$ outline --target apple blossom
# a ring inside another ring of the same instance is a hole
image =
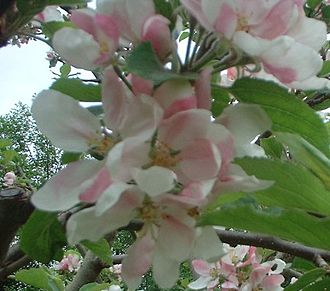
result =
[[[7,172],[4,177],[3,180],[4,178],[4,185],[6,186],[10,186],[14,185],[14,184],[16,180],[16,176],[14,172]]]
[[[63,258],[56,266],[55,264],[55,269],[61,271],[67,271],[71,272],[76,271],[79,269],[81,263],[81,259],[79,255],[78,254],[68,253]]]
[[[329,86],[329,82],[325,79],[320,79],[316,77],[322,66],[322,61],[317,52],[326,41],[326,27],[323,22],[313,19],[307,18],[304,13],[302,5],[299,1],[284,0],[268,1],[249,1],[237,0],[233,1],[189,0],[181,0],[182,3],[189,11],[207,30],[215,32],[222,38],[229,40],[248,55],[259,59],[267,73],[274,75],[279,81],[293,88],[308,88],[317,89]]]

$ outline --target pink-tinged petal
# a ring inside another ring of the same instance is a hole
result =
[[[199,290],[208,287],[209,282],[212,281],[212,277],[210,276],[206,276],[208,277],[201,277],[194,281],[188,284],[188,288],[192,289],[193,290]]]
[[[234,9],[231,7],[230,3],[223,3],[221,7],[220,12],[217,17],[216,21],[214,22],[213,26],[216,32],[220,33],[226,37],[226,38],[231,39],[233,36],[238,24],[238,19]],[[220,2],[222,1],[215,0],[211,0],[214,2]],[[201,1],[206,2],[206,0]],[[213,7],[209,7],[211,8],[210,11]]]
[[[165,120],[161,124],[158,131],[158,136],[159,140],[171,146],[175,150],[179,150],[190,143],[192,141],[196,139],[204,137],[207,134],[211,119],[211,116],[209,111],[202,109],[193,109],[181,112],[180,112]]]
[[[242,191],[245,192],[253,192],[259,190],[265,189],[273,185],[274,181],[260,180],[253,176],[249,176],[237,165],[231,164],[228,173],[220,178],[215,184],[213,191],[218,194]]]
[[[143,27],[148,18],[152,17],[155,13],[155,9],[153,0],[146,0],[132,1],[126,0],[126,10],[128,15],[128,19],[127,20],[130,24],[130,26],[132,30],[137,38],[137,39],[141,40],[142,36]]]
[[[160,15],[154,15],[146,20],[143,27],[142,38],[143,41],[150,41],[154,50],[160,59],[163,60],[171,53],[172,49],[172,44],[171,33],[169,27],[170,21],[166,18]]]
[[[142,279],[142,276],[148,271],[151,266],[155,243],[150,233],[148,233],[141,238],[138,238],[134,243],[128,250],[127,255],[124,259],[122,263],[122,277],[127,285],[131,290],[135,290],[140,284]]]
[[[179,278],[180,271],[179,273],[179,271],[181,262],[166,256],[166,254],[157,249],[157,245],[156,247],[153,258],[153,263],[152,261],[153,267],[152,269],[153,273],[153,277],[158,286],[162,288],[169,288],[173,287],[173,286]]]
[[[149,168],[144,170],[140,169],[136,169],[134,175],[134,179],[140,189],[151,197],[155,197],[163,193],[165,193],[173,189],[175,185],[176,176],[174,172],[168,169],[161,167],[157,166],[153,166]]]
[[[167,108],[166,109],[164,113],[164,119],[166,119],[179,112],[195,108],[197,107],[196,99],[195,96],[191,96],[184,99],[177,100],[175,101]]]
[[[81,29],[85,31],[93,36],[97,35],[96,34],[94,23],[95,11],[91,9],[78,9],[72,11],[70,19],[73,23]]]
[[[55,6],[47,6],[42,12],[37,14],[34,18],[35,19],[41,22],[47,22],[58,21],[62,21],[64,20],[62,15],[60,11],[57,8],[59,7]]]
[[[111,208],[100,216],[96,214],[94,206],[89,208],[84,209],[72,215],[69,219],[66,226],[68,240],[70,244],[74,244],[86,239],[92,241],[96,241],[100,239],[105,235],[115,230],[128,224],[135,216],[135,209],[141,205],[143,197],[139,193],[129,192],[123,193],[117,203]]]
[[[95,211],[96,215],[101,215],[114,205],[120,198],[122,194],[123,193],[130,188],[133,186],[126,183],[119,182],[115,182],[109,186],[102,194],[97,201]]]
[[[33,194],[31,201],[37,208],[48,211],[57,211],[66,210],[74,206],[80,202],[79,194],[91,185],[95,178],[95,174],[92,173],[98,173],[105,163],[93,160],[84,160],[71,163],[50,179],[48,181],[43,187]]]
[[[188,226],[181,221],[177,216],[173,216],[165,213],[161,216],[163,216],[163,220],[159,230],[159,233],[157,239],[157,247],[163,254],[163,255],[168,257],[179,262],[186,260],[189,256],[194,245],[195,232],[193,228]],[[175,245],[175,247],[172,246]]]
[[[279,287],[285,280],[285,278],[281,275],[269,275],[271,276],[266,276],[264,280],[262,282],[262,287],[265,288],[267,289],[265,290],[274,290],[269,288]],[[282,290],[281,288],[280,290]]]
[[[79,197],[81,201],[89,203],[94,203],[102,194],[109,186],[112,182],[112,180],[109,172],[107,168],[103,167],[96,175],[94,179],[93,178],[93,183],[82,193],[81,193]]]
[[[188,81],[184,80],[170,80],[161,84],[155,91],[153,95],[153,96],[161,106],[162,108],[166,109],[170,107],[174,102],[182,100],[188,100],[195,95],[192,87]],[[196,101],[194,104],[196,105]]]
[[[220,153],[218,149],[210,140],[204,139],[196,139],[187,146],[183,148],[179,155],[180,162],[179,165],[180,169],[185,176],[192,181],[201,181],[211,179],[216,177],[220,169],[221,163],[221,158]]]
[[[211,68],[205,68],[200,74],[198,78],[195,83],[195,91],[197,103],[197,108],[201,108],[203,109],[210,110],[211,108],[211,72],[212,72]]]
[[[193,255],[198,258],[200,258],[206,260],[210,262],[211,261],[215,262],[219,260],[219,258],[225,254],[222,244],[222,243],[218,237],[214,229],[210,226],[211,227],[201,227],[197,228],[196,233],[196,237],[195,244],[193,252]]]
[[[210,31],[213,31],[212,24],[207,16],[202,9],[201,2],[201,0],[181,0],[181,4],[194,16],[203,27]]]
[[[79,102],[68,96],[54,90],[44,90],[35,98],[31,109],[33,118],[35,119],[39,129],[49,138],[54,145],[63,149],[64,150],[74,152],[82,152],[88,150],[91,142],[94,142],[101,139],[102,137],[100,133],[100,124],[98,118],[96,117],[86,109],[80,106]]]
[[[267,115],[259,106],[251,104],[238,104],[234,106],[228,106],[219,117],[217,121],[226,127],[231,133],[234,137],[235,143],[236,156],[238,157],[247,155],[258,156],[263,155],[263,151],[261,148],[251,144],[252,141],[260,134],[270,129],[272,124],[270,119]]]
[[[123,121],[124,115],[126,114],[127,106],[127,98],[125,90],[117,75],[112,69],[108,69],[105,73],[103,80],[102,89],[102,100],[105,113],[104,121],[107,127],[113,130],[113,131],[117,132],[121,125]]]
[[[294,81],[301,81],[316,75],[321,70],[323,63],[318,53],[310,47],[299,43],[287,36],[283,36],[272,41],[272,46],[266,51],[262,53],[261,57],[265,71],[272,74],[282,82],[285,83],[290,83]],[[294,76],[292,72],[292,71],[294,71]]]
[[[129,74],[127,78],[131,83],[132,85],[133,93],[136,95],[142,94],[151,96],[153,91],[153,83],[151,80],[147,80],[142,78],[138,76],[133,74]]]
[[[268,39],[272,39],[286,33],[289,27],[290,21],[294,14],[293,10],[295,6],[293,0],[280,0],[275,4],[269,12],[266,18],[264,18],[261,24],[256,27],[252,27],[250,34],[251,33],[259,37]]]
[[[113,49],[113,51],[115,51],[117,47],[120,35],[116,24],[115,19],[110,16],[101,14],[96,14],[95,19],[95,25],[111,40],[112,40],[115,45]]]
[[[214,264],[211,264],[205,261],[205,260],[198,259],[192,261],[192,266],[194,270],[197,274],[201,276],[206,277],[210,276],[210,273],[213,268],[214,268]]]
[[[67,27],[61,29],[55,33],[52,41],[54,50],[64,59],[74,66],[80,68],[90,70],[95,70],[98,66],[95,62],[99,56],[100,51],[100,47],[98,43],[93,39],[92,35],[80,29]]]
[[[163,117],[163,110],[153,98],[149,96],[145,95],[139,95],[131,99],[122,123],[119,129],[120,134],[123,138],[127,138],[132,137],[145,141],[151,139]],[[132,107],[135,110],[131,110]]]

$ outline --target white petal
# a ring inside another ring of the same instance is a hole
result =
[[[67,27],[61,29],[54,34],[53,41],[53,47],[55,51],[59,53],[61,57],[62,57],[74,66],[85,69],[90,70],[96,69],[98,67],[95,62],[99,56],[100,52],[100,48],[99,44],[95,41],[91,35],[84,31],[80,29],[71,28]]]
[[[95,212],[96,212],[96,215],[101,215],[115,204],[118,200],[123,192],[132,187],[129,185],[125,183],[120,182],[116,182],[112,184],[103,192],[103,193],[99,199],[97,200]]]
[[[246,104],[241,103],[234,106],[228,106],[217,120],[217,121],[225,126],[231,132],[234,137],[235,141],[236,156],[256,155],[255,147],[251,146],[251,142],[260,134],[261,134],[267,130],[271,129],[271,120],[263,110],[258,105]],[[260,149],[261,153],[262,151],[261,147]]]
[[[222,256],[225,254],[222,244],[222,243],[218,237],[213,227],[201,227],[197,229],[197,236],[194,249],[193,254],[196,258],[198,258],[209,261],[216,261]]]
[[[110,209],[99,216],[95,211],[95,207],[84,209],[72,215],[69,219],[66,226],[69,244],[74,244],[86,239],[92,241],[97,241],[105,235],[121,227],[126,225],[134,218],[135,214],[134,212],[135,208],[139,206],[143,197],[135,193],[126,192],[121,197],[117,203]]]
[[[188,284],[189,289],[198,290],[208,287],[207,286],[210,281],[212,281],[212,277],[210,276],[206,277],[200,277],[196,280]]]
[[[179,274],[180,262],[177,261],[172,259],[165,255],[159,250],[156,249],[154,253],[153,262],[153,276],[155,280],[159,287],[164,288],[169,288],[173,287],[173,286],[179,278]]]
[[[54,90],[43,90],[35,99],[31,109],[33,118],[35,119],[39,129],[49,138],[54,145],[67,151],[76,152],[80,152],[87,151],[89,147],[89,142],[97,140],[101,138],[100,131],[100,124],[98,119],[86,109],[80,106],[79,102],[68,96]]]
[[[236,45],[246,53],[251,56],[259,56],[265,51],[271,47],[271,41],[259,38],[254,37],[251,35],[247,33],[242,31],[239,31],[234,34],[233,39],[233,43]]]
[[[98,173],[101,168],[104,164],[101,162],[94,160],[83,160],[71,163],[50,179],[47,182],[43,187],[33,194],[31,201],[37,208],[48,211],[57,211],[66,210],[74,206],[80,202],[79,195],[91,185],[96,175],[93,173]]]
[[[150,197],[154,197],[169,191],[174,188],[174,184],[176,177],[175,173],[168,169],[161,167],[157,166],[153,166],[145,170],[137,169],[134,174],[134,179],[138,185],[141,190],[147,193]]]

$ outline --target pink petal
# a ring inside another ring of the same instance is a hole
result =
[[[279,287],[285,280],[283,276],[281,275],[268,275],[270,276],[266,276],[264,280],[262,282],[262,287],[266,288],[270,288],[278,286]]]
[[[210,264],[204,260],[203,260],[197,259],[199,260],[193,260],[192,262],[192,266],[195,272],[201,276],[206,277],[210,275],[210,272],[214,266],[213,264]]]
[[[72,11],[70,19],[73,23],[81,29],[85,31],[93,36],[97,35],[96,34],[94,23],[94,21],[95,11],[91,9],[78,9]]]
[[[221,157],[219,152],[216,146],[210,141],[206,139],[196,139],[183,149],[179,155],[180,161],[179,165],[180,169],[183,173],[187,177],[192,181],[201,181],[211,179],[217,176],[220,169],[221,163]]]
[[[165,120],[161,124],[158,131],[158,135],[159,139],[166,144],[171,146],[173,150],[178,150],[188,144],[195,139],[203,137],[206,135],[211,119],[210,112],[202,109],[193,109],[180,112]]]
[[[57,211],[66,210],[74,206],[80,202],[79,195],[94,182],[97,176],[92,173],[98,173],[103,167],[104,163],[93,160],[80,160],[70,164],[55,175],[41,188],[33,194],[31,201],[37,208],[48,211]]]
[[[155,243],[150,233],[148,233],[141,238],[137,239],[134,243],[128,250],[127,255],[124,259],[122,263],[122,277],[130,289],[135,290],[139,285],[142,279],[142,277],[149,269],[151,267],[152,259]]]
[[[203,109],[210,110],[211,108],[211,75],[212,69],[210,68],[205,68],[200,74],[198,78],[195,83],[195,91],[197,102],[197,108],[201,108]]]
[[[148,18],[143,27],[142,38],[143,41],[150,41],[159,58],[163,60],[169,55],[172,50],[172,43],[171,34],[169,28],[170,21],[166,18],[160,15],[155,15],[149,18]]]
[[[133,93],[136,95],[143,94],[151,96],[153,91],[153,83],[151,80],[147,80],[142,78],[138,76],[133,74],[129,74],[127,78],[131,83],[132,85]]]

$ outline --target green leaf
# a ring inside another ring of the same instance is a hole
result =
[[[81,243],[87,248],[90,250],[98,257],[103,261],[108,264],[112,264],[112,254],[110,246],[106,239],[102,239],[96,242],[92,242],[87,240],[85,240]]]
[[[295,209],[288,210],[275,207],[264,207],[257,204],[254,200],[245,198],[204,213],[202,215],[198,225],[213,225],[226,227],[245,230],[253,232],[275,236],[292,241],[299,242],[305,245],[318,248],[330,250],[330,218],[325,218],[321,219],[308,214],[301,210]]]
[[[173,14],[172,6],[170,2],[166,0],[153,0],[153,1],[155,5],[156,14],[158,14],[163,15],[163,16],[171,21],[170,26],[171,31],[175,26],[175,22],[172,16]]]
[[[0,149],[2,149],[8,147],[12,145],[12,141],[10,139],[2,138],[0,140]]]
[[[43,290],[52,291],[64,291],[65,287],[64,288],[64,284],[58,275],[50,273],[47,269],[43,268],[29,268],[31,269],[17,271],[15,275],[15,279],[18,281],[23,282],[36,288],[39,288]]]
[[[63,64],[60,68],[61,78],[65,78],[68,77],[69,73],[70,75],[71,70],[71,66],[68,64],[67,63]]]
[[[18,153],[14,150],[5,150],[1,152],[1,154],[4,159],[4,163],[7,163],[14,160],[18,155]]]
[[[180,35],[179,40],[180,42],[185,39],[189,37],[189,32],[187,31],[183,31]]]
[[[295,257],[292,262],[291,267],[293,269],[304,272],[309,271],[315,269],[316,266],[310,261],[303,259],[299,257]]]
[[[323,279],[323,280],[315,282],[304,288],[303,291],[324,291],[328,290],[328,289],[330,285],[330,278],[328,277],[327,277]]]
[[[260,140],[260,144],[263,148],[267,156],[271,158],[280,159],[282,156],[284,152],[284,149],[281,143],[278,142],[274,136],[267,138],[263,138]]]
[[[216,117],[220,115],[224,109],[226,107],[227,107],[230,101],[230,97],[227,90],[218,86],[212,86],[211,89],[211,95],[213,100],[212,103],[212,108],[211,110],[214,117]]]
[[[257,178],[265,180],[273,180],[274,184],[268,188],[257,192],[253,195],[258,202],[264,205],[270,206],[274,206],[298,208],[317,213],[330,214],[330,192],[325,189],[321,181],[306,169],[298,165],[286,161],[265,159],[261,158],[253,158],[247,157],[234,161],[246,171],[248,175],[255,175]]]
[[[63,252],[62,248],[66,245],[66,238],[63,227],[59,222],[56,213],[52,213],[44,212],[36,210],[30,217],[26,224],[22,228],[20,244],[22,250],[30,257],[35,260],[39,261],[43,263],[47,263],[53,259],[57,259],[60,260],[63,256]]]
[[[315,9],[320,3],[321,5],[322,0],[307,0],[307,2],[306,2],[308,6],[312,9]]]
[[[281,87],[272,82],[262,80],[246,78],[242,78],[237,80],[229,91],[239,100],[243,102],[257,104],[261,105],[273,122],[272,130],[276,132],[289,132],[299,134],[305,139],[321,151],[330,158],[329,137],[323,122],[316,112],[295,96],[287,92],[287,89]]]
[[[101,85],[87,84],[78,79],[70,79],[60,78],[53,83],[50,88],[58,91],[69,96],[79,101],[88,102],[100,102],[101,100]]]
[[[75,27],[73,23],[68,21],[50,21],[52,22],[48,22],[42,23],[42,31],[46,37],[51,38],[52,38],[56,31],[65,27]]]
[[[312,270],[304,274],[294,283],[288,286],[283,290],[286,291],[297,291],[301,290],[305,287],[309,286],[312,282],[313,283],[318,279],[326,274],[326,270],[319,268]]]
[[[309,143],[300,137],[296,135],[286,133],[278,134],[278,139],[288,146],[291,154],[297,162],[303,165],[312,171],[324,184],[327,189],[330,190],[330,160],[321,152]]]
[[[329,20],[330,16],[330,6],[327,5],[323,7],[322,10],[322,14],[323,18],[328,18]]]
[[[102,105],[95,105],[91,106],[85,108],[96,116],[98,116],[104,113],[104,109]]]
[[[323,62],[323,65],[321,70],[318,75],[318,76],[323,77],[324,77],[330,74],[330,61],[328,60],[327,60]],[[330,6],[328,6],[326,7],[330,8]]]
[[[145,79],[152,80],[155,84],[159,84],[164,81],[172,79],[176,79],[180,78],[187,79],[193,79],[197,77],[196,75],[186,75],[178,74],[174,73],[169,70],[164,68],[155,53],[152,47],[150,42],[143,42],[136,47],[132,52],[128,58],[127,63],[127,67],[128,71],[141,77]]]
[[[108,290],[108,289],[111,285],[108,283],[99,284],[95,283],[91,283],[87,284],[83,286],[78,290],[81,291],[97,291]]]
[[[81,157],[82,153],[63,152],[62,157],[61,155],[61,160],[62,164],[66,164],[79,160]]]

